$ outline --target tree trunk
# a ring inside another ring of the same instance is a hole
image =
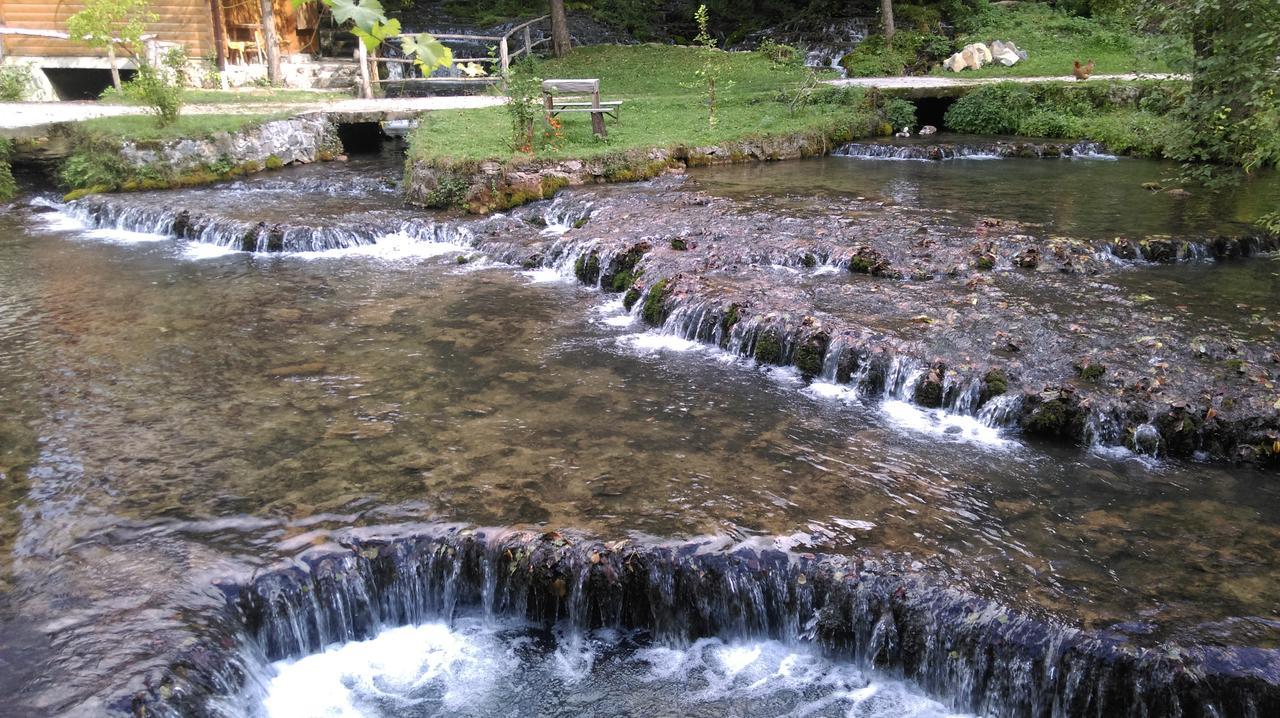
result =
[[[114,45],[108,44],[107,48],[109,65],[114,88],[119,93],[122,89],[122,85],[115,52]]]
[[[882,19],[886,46],[892,47],[892,39],[895,33],[895,27],[892,0],[881,0]]]
[[[277,40],[275,19],[273,7],[273,0],[260,0],[262,22],[262,36],[268,63],[268,79],[272,85],[280,84],[280,64],[279,45]]]
[[[552,37],[552,49],[554,57],[563,57],[571,51],[571,41],[567,26],[567,21],[565,11],[564,0],[550,0]]]

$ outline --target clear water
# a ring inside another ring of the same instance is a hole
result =
[[[1027,610],[1091,628],[1122,624],[1141,637],[1277,646],[1280,490],[1271,476],[1246,469],[1096,455],[1071,447],[1037,445],[905,404],[869,400],[642,329],[609,297],[548,274],[487,263],[456,264],[458,247],[405,240],[324,253],[264,257],[152,236],[85,230],[63,215],[17,210],[0,217],[0,644],[0,691],[30,714],[101,714],[107,699],[139,686],[223,601],[209,581],[250,572],[320,542],[340,527],[440,521],[578,529],[602,537],[770,536],[789,549],[894,551],[938,563],[961,585]],[[490,714],[482,707],[539,713],[653,714],[662,705],[685,715],[943,715],[938,705],[902,686],[777,644],[650,646],[625,636],[595,637],[590,661],[526,627],[463,624],[406,629],[279,668],[269,696],[309,694],[297,675],[315,676],[313,700],[370,715]],[[963,196],[933,191],[968,175],[963,164],[892,163],[893,170],[862,162],[841,178],[943,211],[974,209]],[[1079,180],[1082,163],[1043,161],[1014,169],[1023,179],[983,190],[984,203],[1051,207],[1062,230],[1109,231],[1107,224],[1027,186]],[[1239,302],[1261,308],[1276,286],[1274,261],[1170,268],[1133,291],[1203,293],[1202,276],[1250,294]],[[798,192],[800,174],[820,188],[838,169],[833,160],[773,165],[769,181]],[[1164,171],[1144,163],[1098,163],[1097,195],[1123,194],[1136,174]],[[183,192],[214,208],[234,196],[235,212],[255,217],[254,197],[213,188]],[[315,191],[306,210],[320,217],[361,211],[351,197]],[[765,170],[726,169],[696,179],[707,186]],[[271,217],[297,213],[271,197],[260,209]],[[1140,221],[1153,230],[1183,220],[1154,213]],[[405,649],[408,662],[377,666]]]

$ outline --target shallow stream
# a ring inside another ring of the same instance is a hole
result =
[[[212,627],[226,600],[211,581],[245,578],[350,526],[465,524],[574,531],[607,540],[658,541],[720,535],[802,552],[887,554],[921,562],[938,580],[1029,614],[1089,629],[1111,629],[1139,646],[1163,642],[1280,648],[1280,486],[1265,471],[1031,442],[964,416],[803,380],[792,369],[768,368],[645,327],[612,296],[575,283],[568,268],[527,270],[485,258],[469,247],[398,232],[399,223],[422,220],[394,200],[391,163],[371,159],[262,175],[230,187],[185,190],[156,197],[233,221],[365,227],[371,242],[307,252],[251,253],[209,242],[86,226],[74,211],[52,202],[6,212],[0,219],[0,696],[18,714],[98,715]],[[274,664],[230,710],[272,715],[940,715],[965,708],[885,673],[825,656],[796,637],[728,635],[674,643],[620,630],[552,630],[507,616],[472,611]],[[938,213],[1006,214],[1050,224],[1054,233],[1176,232],[1236,217],[1157,199],[1142,214],[1125,210],[1148,196],[1134,185],[1169,168],[1139,161],[880,162],[829,159],[695,173],[696,186],[749,201],[803,207],[804,191],[876,195]],[[1232,264],[1188,263],[1102,280],[1226,321],[1241,303],[1265,313],[1280,290],[1280,263],[1265,257]],[[1240,330],[1265,340],[1256,322]]]

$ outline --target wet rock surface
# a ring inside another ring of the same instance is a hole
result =
[[[997,395],[1004,396],[998,420],[1032,435],[1125,446],[1147,453],[1272,463],[1280,456],[1280,346],[1275,342],[1280,322],[1264,300],[1210,313],[1201,310],[1215,303],[1213,287],[1176,286],[1159,265],[1210,260],[1258,262],[1274,288],[1276,238],[1243,227],[1239,232],[1082,239],[1051,235],[1038,226],[1009,219],[934,212],[873,201],[811,199],[801,212],[758,209],[728,198],[711,196],[672,178],[639,190],[583,192],[562,200],[591,206],[591,221],[546,241],[512,246],[508,226],[498,223],[476,234],[476,243],[518,264],[533,265],[575,252],[590,268],[630,256],[632,283],[599,282],[599,271],[578,276],[609,291],[662,289],[660,302],[648,301],[642,318],[686,338],[708,342],[767,364],[794,365],[806,376],[856,383],[871,394],[899,394],[927,407],[945,406],[976,414]],[[994,371],[1001,376],[997,393],[986,380]]]
[[[383,210],[302,225],[238,221],[122,198],[84,199],[73,209],[98,226],[134,226],[250,251],[309,251],[374,242],[388,231],[475,248],[500,261],[524,267],[557,267],[586,284],[624,295],[625,304],[653,326],[768,364],[794,366],[807,378],[853,384],[859,391],[980,416],[986,421],[1049,439],[1127,447],[1139,453],[1273,464],[1280,461],[1280,346],[1275,339],[1280,323],[1267,299],[1278,289],[1274,257],[1280,238],[1239,223],[1189,224],[1178,234],[1147,232],[1087,236],[1060,234],[1047,225],[996,214],[907,206],[885,197],[814,196],[750,201],[706,192],[679,176],[639,184],[564,191],[556,200],[473,221],[431,219]],[[1247,275],[1255,294],[1226,308],[1212,283],[1230,278],[1187,281],[1174,274],[1178,265],[1215,263]],[[995,372],[1000,378],[998,391],[986,380]]]
[[[605,542],[574,534],[444,526],[385,534],[372,530],[351,531],[299,556],[296,561],[243,580],[220,581],[230,610],[211,636],[188,650],[178,664],[154,675],[149,689],[130,698],[133,707],[189,715],[222,715],[209,709],[215,696],[238,692],[257,661],[299,657],[335,643],[367,638],[388,627],[420,623],[477,611],[486,616],[510,615],[579,632],[595,628],[640,629],[657,641],[689,641],[708,636],[735,638],[764,637],[815,644],[831,655],[913,681],[958,709],[996,716],[1156,716],[1268,715],[1280,709],[1280,651],[1256,649],[1134,645],[1123,631],[1085,632],[1014,611],[954,588],[931,565],[868,552],[854,557],[788,552],[766,542],[739,544],[721,539],[666,543],[625,540]]]

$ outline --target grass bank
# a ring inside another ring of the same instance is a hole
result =
[[[103,138],[139,142],[148,142],[206,138],[220,132],[236,132],[272,119],[281,118],[288,115],[283,113],[216,114],[181,115],[174,123],[161,127],[151,115],[135,115],[103,117],[86,120],[76,125],[81,132]]]
[[[944,122],[946,129],[967,134],[1016,135],[1031,137],[1095,140],[1104,143],[1112,152],[1149,157],[1164,157],[1185,135],[1171,113],[1186,100],[1188,85],[1183,81],[1092,82],[1060,82],[1036,84],[1004,83],[983,86],[970,92],[955,102],[948,111]]]
[[[944,36],[937,7],[902,6],[919,12],[899,13],[905,20],[890,50],[879,36],[872,36],[842,60],[850,76],[859,77],[910,74],[929,74],[965,77],[1022,77],[1071,75],[1074,60],[1094,60],[1096,73],[1145,73],[1168,72],[1183,64],[1191,55],[1188,47],[1167,37],[1140,30],[1131,19],[1116,14],[1093,17],[1075,16],[1044,3],[1025,2],[1011,7],[983,5],[965,16],[955,29],[954,37]],[[1027,59],[1009,67],[996,64],[955,74],[943,69],[940,62],[969,43],[990,43],[995,40],[1011,41],[1028,53]]]
[[[210,105],[254,105],[297,104],[338,101],[353,98],[352,93],[345,91],[321,90],[308,90],[281,88],[245,88],[233,90],[187,89],[182,92],[182,101],[187,104]],[[101,96],[101,101],[106,104],[137,106],[140,102],[109,89]]]
[[[839,90],[823,86],[804,88],[809,73],[797,63],[777,64],[757,53],[716,53],[725,65],[719,87],[716,125],[709,126],[707,106],[696,76],[707,55],[697,48],[646,45],[638,46],[599,46],[578,48],[567,58],[535,62],[526,70],[540,78],[600,78],[602,99],[623,101],[620,121],[607,120],[608,139],[600,140],[592,134],[588,113],[564,114],[558,131],[536,119],[532,152],[518,152],[514,145],[511,115],[505,107],[428,113],[410,138],[410,159],[445,165],[494,160],[501,162],[544,159],[586,159],[637,149],[679,146],[708,146],[735,140],[855,127],[860,135],[876,124],[876,111],[865,102],[861,90]]]

